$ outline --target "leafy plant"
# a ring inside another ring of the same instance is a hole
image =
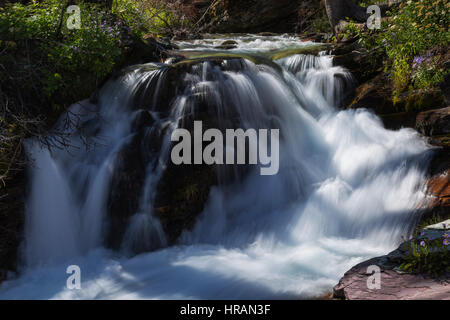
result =
[[[409,246],[409,254],[402,258],[402,260],[399,269],[406,272],[410,272],[425,273],[436,276],[450,272],[450,251],[448,247],[450,240],[450,235],[445,232],[442,236],[435,239],[429,238],[425,238],[425,232],[422,232],[419,237],[410,239]]]
[[[177,34],[189,31],[192,32],[194,28],[193,20],[196,16],[196,11],[193,6],[184,5],[184,2],[179,0],[150,0],[144,1],[122,0],[116,0],[113,4],[113,12],[121,17],[139,36],[143,36],[148,33],[157,36],[176,36]]]
[[[67,100],[74,97],[74,88],[83,88],[86,83],[96,82],[110,72],[121,53],[120,44],[120,22],[94,5],[80,3],[82,24],[81,29],[70,30],[66,28],[59,28],[62,10],[60,1],[48,0],[41,3],[34,3],[27,5],[16,4],[7,7],[0,13],[0,35],[3,40],[1,47],[5,52],[0,61],[8,65],[14,65],[20,69],[10,76],[20,82],[20,87],[29,85],[43,91],[43,97],[53,101],[56,94]],[[65,15],[62,25],[64,26],[69,15]]]
[[[361,45],[369,49],[382,48],[386,54],[385,69],[390,75],[394,90],[394,99],[405,90],[414,89],[424,89],[429,88],[442,81],[446,71],[440,63],[438,57],[442,51],[446,51],[450,42],[450,31],[448,23],[450,19],[450,2],[443,0],[411,0],[402,2],[388,14],[390,18],[382,21],[381,30],[369,30],[358,28],[350,21],[346,28],[345,37],[356,36]]]
[[[450,4],[443,0],[423,0],[413,1],[409,0],[400,4],[398,8],[391,13],[391,19],[384,23],[381,29],[385,30],[378,39],[378,43],[384,46],[387,54],[391,62],[393,83],[396,91],[398,93],[406,89],[411,79],[416,87],[429,87],[442,80],[442,73],[431,60],[417,69],[417,60],[424,56],[431,57],[433,51],[440,47],[444,47],[449,45],[450,35],[448,23],[450,19],[450,14],[448,9]]]
[[[78,3],[81,8],[81,29],[70,30],[65,26],[69,15],[65,11],[66,1],[46,0],[31,2],[25,5],[18,3],[2,5],[0,9],[0,67],[1,71],[0,84],[0,179],[4,187],[12,174],[20,170],[18,162],[20,157],[21,143],[26,137],[33,136],[44,137],[44,132],[52,121],[70,104],[89,96],[98,83],[111,72],[122,55],[121,35],[122,23],[117,17],[95,5],[82,2]]]

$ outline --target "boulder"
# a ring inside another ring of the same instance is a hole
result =
[[[223,41],[220,45],[215,48],[219,49],[222,49],[227,50],[237,48],[238,44],[236,41],[232,40],[225,40],[227,41]]]
[[[430,137],[430,143],[439,147],[435,151],[428,170],[427,191],[430,199],[428,208],[424,213],[422,219],[434,217],[438,217],[442,220],[450,217],[450,107],[432,110],[419,113],[416,118],[416,129],[423,134]]]
[[[397,250],[388,255],[371,259],[355,266],[347,272],[343,276],[333,290],[334,297],[338,299],[355,300],[439,300],[449,299],[450,283],[448,276],[443,276],[439,278],[433,278],[418,274],[408,274],[400,273],[394,270],[390,260],[396,258],[403,253]],[[380,269],[380,285],[379,289],[369,289],[367,283],[374,272],[368,272],[368,267],[376,264]]]
[[[347,44],[341,44],[337,46],[334,52],[333,63],[335,65],[343,66],[350,71],[360,85],[374,77],[382,71],[382,52],[378,50],[369,51],[363,48],[360,48],[355,42]]]
[[[159,95],[154,95],[155,84],[144,82],[137,88],[133,106],[141,108],[134,111],[132,122],[132,130],[134,134],[118,154],[116,159],[107,209],[110,220],[107,230],[107,245],[114,249],[119,249],[123,243],[126,229],[135,213],[140,210],[140,202],[144,188],[146,174],[147,170],[155,170],[159,164],[155,160],[160,154],[167,127],[164,117],[168,115],[174,98],[180,93],[186,92],[186,88],[192,85],[185,73],[194,71],[203,60],[199,59],[175,64],[162,71]],[[202,211],[209,196],[210,188],[219,182],[219,173],[223,173],[224,169],[220,170],[214,165],[174,165],[170,159],[170,153],[175,143],[171,143],[169,147],[169,157],[166,163],[161,164],[163,169],[155,190],[153,206],[153,213],[159,220],[167,240],[166,245],[171,245],[175,243],[183,231],[191,229],[194,225],[198,216]],[[205,131],[209,128],[237,128],[241,127],[230,102],[227,118],[220,118],[217,106],[211,104],[213,99],[208,99],[205,94],[192,94],[185,103],[195,106],[195,113],[190,112],[181,116],[179,126],[193,133],[193,124],[195,120],[202,120]],[[140,250],[154,250],[161,247],[155,246],[142,246],[134,244],[133,248]],[[225,68],[222,57],[214,60],[207,59],[213,64]],[[162,120],[153,117],[153,112],[157,112]],[[222,178],[221,183],[227,183]]]
[[[392,98],[392,89],[386,81],[385,75],[382,73],[380,73],[372,79],[358,86],[355,90],[355,96],[353,100],[348,107],[353,108],[365,108],[372,109],[376,114],[381,115],[387,114],[400,111],[395,109]]]
[[[428,173],[428,178],[426,183],[429,202],[428,200],[427,207],[422,215],[421,219],[434,218],[438,218],[441,220],[449,219],[450,215],[450,147],[443,146],[435,151],[434,155],[429,166]]]
[[[138,212],[139,206],[139,202],[145,179],[146,167],[146,160],[143,153],[141,141],[142,135],[136,134],[127,145],[118,153],[114,167],[114,173],[112,178],[107,209],[110,221],[107,232],[107,242],[108,246],[114,249],[119,249],[122,243],[123,236],[126,230],[129,220],[133,214]]]
[[[429,135],[430,126],[434,126],[441,134],[445,134],[444,126],[446,125],[445,110],[441,109],[428,113],[419,113],[420,116],[416,119],[418,112],[435,108],[443,105],[443,95],[440,89],[434,88],[423,90],[417,90],[403,93],[397,97],[393,97],[392,87],[389,80],[384,72],[380,72],[370,80],[368,80],[357,86],[352,97],[348,103],[349,108],[367,108],[372,110],[382,119],[385,126],[390,129],[398,129],[402,127],[407,127],[416,128],[425,135]]]
[[[450,134],[450,106],[445,108],[437,109],[421,112],[417,115],[416,120],[416,129],[421,133],[428,136],[433,136]]]
[[[247,1],[235,0],[218,0],[214,1],[210,0],[208,5],[203,1],[197,1],[201,17],[200,21],[202,31],[221,33],[241,33],[274,32],[281,33],[294,32],[299,18],[298,16],[299,4],[297,1],[285,0],[251,0]],[[319,7],[319,2],[308,0],[312,7]]]

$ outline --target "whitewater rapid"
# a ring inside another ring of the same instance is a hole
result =
[[[315,298],[328,293],[346,271],[361,261],[390,252],[410,233],[425,198],[423,185],[430,147],[413,129],[386,130],[379,118],[367,110],[338,110],[337,106],[351,77],[343,68],[332,65],[332,58],[324,54],[318,57],[295,55],[276,61],[281,71],[267,65],[244,61],[225,60],[221,69],[206,61],[188,76],[189,89],[175,99],[168,117],[160,120],[169,126],[160,151],[149,161],[143,190],[136,190],[141,196],[141,205],[129,224],[121,251],[104,249],[103,231],[108,222],[106,210],[107,195],[118,152],[130,140],[134,114],[126,107],[140,85],[164,79],[164,65],[156,65],[146,71],[137,69],[103,88],[96,112],[89,112],[76,105],[69,116],[75,115],[84,122],[100,121],[92,135],[95,147],[86,150],[80,135],[72,128],[71,148],[50,153],[32,141],[27,142],[27,151],[35,159],[30,193],[27,203],[25,238],[22,250],[23,261],[18,273],[0,286],[0,299],[280,299]],[[176,128],[182,115],[193,110],[186,97],[203,93],[223,118],[227,107],[234,106],[245,128],[280,128],[280,170],[276,176],[260,176],[256,169],[243,179],[231,184],[214,186],[205,207],[192,230],[183,232],[177,245],[133,256],[128,249],[139,243],[150,249],[155,243],[164,247],[167,241],[159,222],[152,212],[155,187],[168,161],[169,133]],[[239,46],[233,52],[263,52],[287,47],[308,45],[292,37],[248,37],[235,38]],[[68,265],[78,265],[81,270],[81,290],[71,290],[66,287]],[[178,44],[184,50],[200,50],[228,39],[214,39]]]

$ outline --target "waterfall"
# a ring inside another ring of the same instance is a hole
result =
[[[30,194],[27,202],[23,265],[20,277],[8,281],[0,287],[0,298],[252,298],[314,298],[330,290],[344,272],[357,263],[392,250],[410,233],[424,197],[424,176],[429,157],[429,146],[413,129],[387,130],[376,116],[367,110],[341,110],[337,108],[351,81],[351,75],[341,67],[333,66],[331,57],[298,54],[278,60],[272,65],[236,58],[192,62],[177,77],[177,90],[170,91],[178,65],[156,64],[137,66],[102,88],[97,104],[85,102],[75,105],[60,119],[55,128],[70,135],[66,147],[49,151],[33,140],[27,142],[28,155],[33,159]],[[280,129],[279,172],[272,176],[260,176],[258,164],[240,171],[239,164],[216,173],[233,177],[212,187],[204,209],[198,217],[192,229],[185,230],[172,246],[154,209],[157,188],[170,160],[171,134],[177,128],[187,126],[204,108],[221,129],[230,125],[245,129]],[[65,290],[65,269],[70,263],[79,265],[83,273],[82,290]],[[122,159],[133,159],[131,177],[119,176],[127,165]],[[199,43],[185,44],[190,51]],[[117,185],[128,192],[123,200],[123,195]],[[124,208],[130,209],[131,215],[124,216]],[[267,42],[262,41],[261,50],[266,50]],[[136,155],[133,150],[145,150]],[[249,42],[241,41],[246,49]]]

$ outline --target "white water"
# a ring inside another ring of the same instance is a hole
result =
[[[379,119],[365,110],[337,111],[334,106],[342,94],[343,82],[349,76],[341,67],[332,67],[330,57],[293,56],[277,62],[284,68],[281,74],[267,66],[232,60],[223,62],[228,71],[223,71],[209,63],[204,63],[188,76],[189,88],[175,100],[170,115],[160,121],[170,124],[161,151],[148,165],[144,190],[139,190],[141,205],[130,223],[120,253],[103,249],[103,230],[107,226],[106,197],[118,153],[131,137],[133,113],[127,108],[140,83],[164,78],[164,71],[133,72],[103,90],[99,106],[75,107],[73,111],[83,121],[96,118],[94,147],[87,152],[75,134],[70,151],[60,150],[51,154],[29,142],[28,149],[36,160],[28,203],[23,265],[20,276],[3,283],[0,288],[0,298],[15,299],[29,298],[48,299],[159,299],[192,298],[218,299],[311,298],[329,292],[346,270],[365,259],[387,253],[396,247],[412,226],[415,211],[424,197],[422,189],[428,146],[412,129],[393,131],[384,129]],[[155,187],[165,167],[168,149],[167,138],[181,116],[195,109],[186,97],[201,94],[214,106],[219,117],[226,119],[230,109],[237,110],[244,128],[280,128],[280,170],[276,176],[260,176],[256,167],[245,179],[213,188],[205,209],[192,231],[183,232],[178,245],[129,258],[127,249],[138,245],[150,248],[156,243],[165,245],[166,240],[158,220],[151,214]],[[82,271],[82,290],[66,290],[66,266],[78,264]],[[282,39],[273,39],[275,47],[283,47]],[[266,50],[265,41],[259,49]]]
[[[252,52],[257,53],[279,49],[299,48],[299,46],[310,45],[314,43],[310,41],[301,42],[297,39],[299,37],[286,35],[260,36],[252,34],[243,34],[238,36],[234,35],[227,37],[223,35],[211,35],[200,40],[178,41],[176,44],[182,49],[188,51],[195,51],[200,50],[214,51],[221,50],[220,45],[226,41],[234,41],[238,46],[228,51],[235,52]]]

